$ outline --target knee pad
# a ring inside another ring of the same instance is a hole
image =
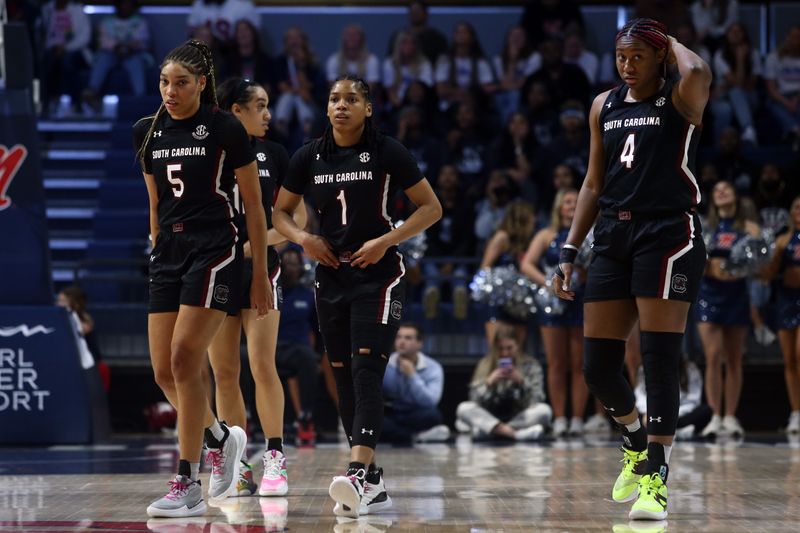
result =
[[[382,387],[383,377],[388,360],[388,355],[372,353],[364,353],[365,349],[361,348],[359,353],[354,353],[352,359],[352,380],[355,398],[355,408],[352,439],[353,445],[363,445],[374,449],[379,438],[383,420],[383,406]]]
[[[647,398],[647,417],[648,435],[669,436],[674,435],[677,425],[680,397],[679,369],[682,352],[683,333],[652,332],[642,331],[641,336],[641,348]]]
[[[632,412],[635,406],[635,397],[630,385],[623,374],[625,350],[625,341],[615,339],[595,338],[586,337],[584,341],[584,378],[590,391],[603,405],[610,414],[615,417],[620,417]]]

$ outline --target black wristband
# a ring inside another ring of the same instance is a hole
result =
[[[578,254],[577,250],[571,247],[565,247],[560,250],[559,264],[573,264]]]

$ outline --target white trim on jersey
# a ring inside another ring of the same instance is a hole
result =
[[[689,160],[689,151],[693,134],[696,127],[694,124],[689,124],[688,132],[687,133],[684,148],[684,153],[682,161],[681,168],[685,175],[690,180],[696,191],[695,199],[697,204],[700,204],[701,200],[701,195],[698,183],[694,175],[688,166]]]
[[[238,236],[237,236],[231,249],[230,250],[230,255],[223,261],[217,265],[211,268],[207,290],[206,300],[203,307],[210,308],[214,293],[216,273],[224,268],[234,260],[236,256],[236,243],[238,240]],[[229,290],[238,290],[238,288],[232,288]],[[234,232],[235,230],[235,224],[234,226]]]
[[[387,207],[388,201],[388,196],[390,179],[390,175],[387,173],[385,178],[384,187],[382,198],[382,215],[387,222],[391,225],[392,221],[390,216],[389,216]]]
[[[402,256],[399,252],[395,252],[399,259],[401,272],[399,276],[394,279],[388,286],[385,291],[385,298],[384,307],[381,319],[381,324],[388,324],[388,319],[391,307],[392,295],[392,289],[399,284],[406,271],[404,265]]]
[[[695,230],[693,217],[690,213],[686,213],[689,224],[690,232],[687,245],[668,258],[664,279],[664,286],[662,290],[662,299],[669,299],[669,294],[672,283],[672,273],[674,262],[687,253],[693,248],[693,240],[695,236]]]
[[[278,293],[277,289],[278,285],[278,281],[281,275],[281,269],[279,265],[273,278],[268,276],[272,290],[273,294],[273,310],[279,310]]]
[[[219,162],[217,174],[215,180],[215,192],[222,197],[223,197],[228,207],[230,217],[235,219],[235,212],[229,197],[221,188],[221,179],[226,152],[222,149]],[[238,241],[238,235],[237,238]]]

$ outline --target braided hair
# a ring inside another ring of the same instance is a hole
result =
[[[218,104],[220,108],[226,111],[231,111],[235,103],[245,108],[253,95],[253,90],[260,85],[252,80],[236,77],[228,79],[217,87],[217,94]]]
[[[623,38],[635,39],[643,42],[658,51],[664,50],[665,54],[661,64],[662,77],[667,78],[667,62],[669,42],[667,26],[662,23],[652,19],[646,18],[636,18],[627,22],[617,34],[615,38],[615,44]]]
[[[206,84],[200,96],[201,104],[209,104],[218,106],[212,53],[208,45],[198,40],[191,39],[169,52],[161,63],[162,70],[168,63],[176,63],[184,67],[195,77],[206,76]],[[157,122],[160,117],[166,110],[163,100],[157,111],[153,116],[152,123],[136,156],[142,162],[148,145],[150,141]]]
[[[357,146],[362,147],[367,151],[372,152],[378,151],[384,137],[383,133],[379,132],[374,123],[371,116],[367,116],[365,119],[363,132]],[[319,151],[321,158],[327,161],[330,155],[334,153],[336,149],[332,124],[329,123],[319,141]],[[337,77],[334,84],[340,81],[350,81],[354,83],[354,87],[361,95],[367,103],[372,103],[371,95],[369,85],[365,80],[357,76],[351,75]]]

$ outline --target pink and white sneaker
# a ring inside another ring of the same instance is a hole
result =
[[[264,472],[259,491],[259,496],[282,496],[288,493],[288,479],[286,467],[286,457],[282,452],[275,450],[267,450],[263,457]]]

